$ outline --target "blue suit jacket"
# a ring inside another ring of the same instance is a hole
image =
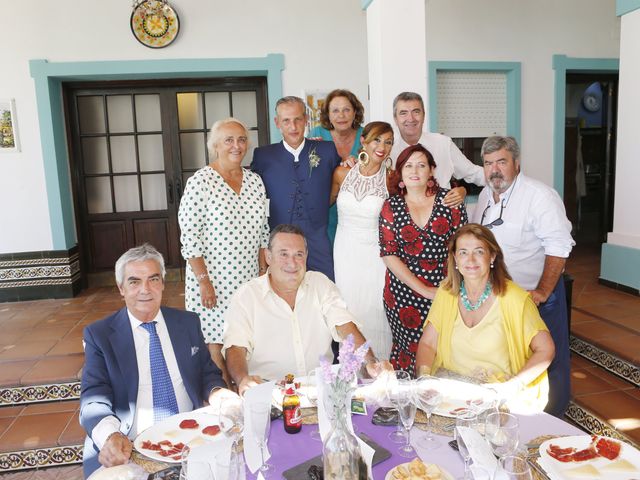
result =
[[[82,374],[80,408],[80,422],[88,435],[85,442],[83,464],[85,477],[89,475],[100,466],[98,459],[98,449],[91,439],[92,430],[106,416],[116,416],[121,422],[121,431],[126,434],[131,430],[135,411],[139,384],[137,359],[132,331],[126,307],[109,316],[84,328],[85,360]],[[225,386],[220,371],[212,361],[201,332],[199,319],[196,314],[161,306],[162,312],[175,354],[179,370],[187,392],[195,408],[199,408],[208,397],[212,388],[216,386]]]
[[[332,250],[327,231],[331,189],[333,172],[341,161],[333,142],[311,140],[307,139],[296,164],[292,154],[286,150],[282,142],[261,147],[255,149],[251,169],[261,176],[270,202],[269,223],[271,228],[283,223],[295,224],[302,228],[306,236],[309,253],[307,263],[308,269],[320,271],[334,280]],[[314,168],[310,168],[309,155],[313,150],[320,158],[320,163]]]

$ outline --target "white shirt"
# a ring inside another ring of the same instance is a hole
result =
[[[143,322],[134,317],[134,315],[127,309],[132,330],[137,361],[139,383],[136,405],[132,427],[128,433],[129,438],[133,440],[141,432],[154,424],[153,411],[153,399],[149,353],[149,343],[150,333],[141,326]],[[179,410],[181,412],[191,411],[194,407],[184,386],[168,331],[161,310],[152,321],[156,321],[156,331],[160,340],[164,357],[173,385]],[[92,439],[98,448],[102,448],[109,435],[120,430],[120,421],[115,415],[104,418],[97,424],[92,433]]]
[[[485,181],[484,172],[482,167],[475,164],[468,160],[453,142],[450,137],[437,133],[423,132],[418,143],[422,144],[432,155],[436,163],[437,168],[435,170],[434,177],[442,188],[450,188],[450,180],[452,176],[457,179],[462,179],[469,183],[475,184],[479,186],[485,186]],[[393,135],[395,139],[391,154],[394,168],[399,154],[409,145],[396,130]]]
[[[502,216],[503,224],[493,227],[492,232],[495,236],[504,254],[506,266],[514,281],[526,290],[532,290],[536,288],[542,275],[546,255],[567,258],[575,244],[571,234],[571,224],[567,218],[562,200],[556,191],[543,183],[519,173],[509,189],[499,196],[499,202],[494,202],[492,192],[488,186],[482,190],[470,221],[486,225],[500,217],[501,202],[505,202]]]
[[[299,162],[299,156],[301,152],[304,147],[306,139],[303,138],[303,140],[301,144],[295,149],[289,145],[286,141],[283,140],[283,144],[284,148],[294,156],[294,162]]]
[[[229,307],[225,314],[226,327],[224,337],[223,353],[232,346],[244,347],[247,351],[248,374],[271,380],[279,380],[289,373],[305,375],[312,369],[318,367],[320,355],[332,358],[331,341],[340,339],[335,327],[352,322],[359,328],[359,324],[347,308],[335,284],[320,272],[307,271],[297,292],[294,309],[272,290],[269,280],[269,273],[248,282],[239,288],[233,296]]]

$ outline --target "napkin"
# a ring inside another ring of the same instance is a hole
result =
[[[456,428],[460,437],[467,447],[473,464],[471,470],[474,475],[474,478],[478,480],[486,478],[491,478],[487,472],[495,472],[497,467],[497,461],[489,445],[481,435],[476,430],[469,427],[464,427],[460,426]],[[494,477],[497,479],[501,479],[501,477]]]
[[[243,436],[244,440],[243,444],[245,460],[251,472],[255,473],[262,463],[261,453],[253,431],[250,412],[251,405],[260,404],[271,406],[272,394],[275,385],[275,381],[262,383],[247,390],[244,395],[244,427]],[[271,456],[267,446],[264,450],[264,457],[265,463]]]
[[[190,451],[187,460],[187,475],[186,480],[199,480],[203,478],[210,478],[210,472],[214,472],[215,478],[227,478],[230,461],[231,451],[233,439],[226,437],[215,442],[208,442],[196,447],[190,447]],[[226,469],[226,475],[223,473]]]

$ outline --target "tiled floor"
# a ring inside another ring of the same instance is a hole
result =
[[[118,290],[112,287],[86,289],[77,298],[0,304],[0,387],[78,381],[83,360],[81,339],[84,326],[111,313],[123,305]],[[599,269],[599,250],[577,247],[568,263],[567,271],[574,277],[573,290],[572,333],[577,336],[636,365],[640,364],[640,298],[600,285],[597,280]],[[638,388],[574,354],[572,358],[572,389],[575,400],[640,443],[640,392]],[[24,449],[36,444],[81,444],[84,434],[77,420],[78,401],[16,407],[0,407],[0,449],[4,451]],[[74,480],[81,477],[81,470],[74,466],[43,469],[39,471],[0,475],[4,479],[20,480],[57,479]],[[165,304],[180,308],[184,306],[183,283],[167,283],[164,294]]]

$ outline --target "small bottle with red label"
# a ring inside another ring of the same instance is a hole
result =
[[[297,393],[293,374],[287,374],[285,378],[285,387],[283,401],[283,406],[284,428],[287,433],[294,434],[300,432],[302,425],[302,420],[300,408],[300,399]]]

